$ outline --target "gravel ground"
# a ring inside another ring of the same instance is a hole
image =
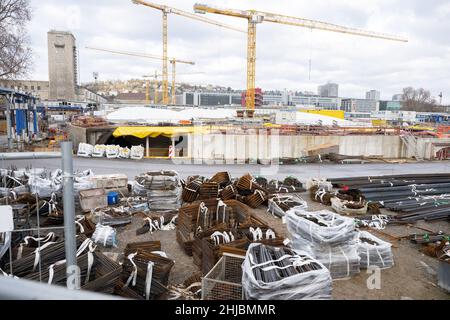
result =
[[[396,241],[389,237],[376,234],[375,235],[393,244],[395,267],[381,271],[381,288],[369,290],[366,283],[370,275],[363,269],[359,275],[347,280],[337,280],[333,282],[333,299],[437,299],[450,300],[450,294],[438,287],[436,274],[438,265],[438,260],[425,255],[419,251],[420,245],[413,244],[407,239]],[[119,258],[127,242],[161,240],[162,250],[166,252],[175,262],[170,279],[170,284],[179,284],[199,269],[194,265],[192,257],[186,255],[180,246],[176,241],[175,230],[169,231],[162,231],[136,236],[135,232],[142,224],[142,218],[134,216],[132,224],[125,227],[120,228],[118,233],[119,247],[111,251]],[[279,218],[274,217],[265,211],[265,207],[254,210],[257,216],[261,218],[279,234],[283,236],[287,236],[286,228]],[[383,232],[396,237],[401,237],[416,233],[423,233],[424,231],[413,227],[399,226],[388,226]],[[450,234],[450,224],[446,222],[419,222],[417,226],[437,231],[441,230]],[[308,202],[310,211],[330,208],[309,200],[309,195],[305,193],[300,195]]]

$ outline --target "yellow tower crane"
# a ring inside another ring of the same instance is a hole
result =
[[[158,98],[158,78],[162,77],[161,76],[156,70],[154,75],[143,75],[142,77],[147,79],[152,78],[154,79],[154,103],[157,104],[159,99]],[[176,90],[176,85],[180,83],[179,82],[175,82],[173,77],[172,82],[172,89],[171,87],[172,98],[171,102],[174,106],[176,104],[176,100],[175,96]],[[150,101],[150,97],[149,80],[147,80],[146,83],[146,98],[148,104]],[[179,77],[181,75],[189,75],[204,74],[204,72],[193,72],[191,73],[178,73]]]
[[[155,70],[155,74],[153,75],[143,75],[142,77],[147,79],[146,82],[146,103],[149,104],[150,102],[150,84],[148,79],[151,78],[152,78],[155,80],[153,81],[154,85],[154,98],[153,103],[156,104],[158,103],[158,77],[162,76]]]
[[[93,47],[85,47],[87,49],[106,52],[116,54],[126,55],[144,58],[155,59],[160,60],[164,60],[165,58],[161,56],[150,54],[138,53],[136,52],[120,51],[108,49]],[[192,65],[195,65],[195,63],[191,61],[182,60],[174,58],[168,58],[172,66],[172,93],[171,91],[172,99],[172,103],[175,103],[175,91],[176,67],[176,63],[180,63]],[[168,97],[168,86],[164,87],[164,80],[163,81],[163,95],[165,89]],[[168,100],[164,100],[164,95],[163,97],[163,103],[168,105],[169,101]],[[163,79],[165,78],[163,74]]]
[[[178,9],[164,5],[162,5],[146,1],[138,0],[131,0],[135,4],[142,5],[158,10],[162,11],[162,27],[163,35],[162,33],[163,47],[163,63],[162,74],[163,96],[163,103],[167,105],[169,101],[168,90],[168,64],[169,60],[167,56],[168,56],[168,21],[167,17],[169,13],[176,14],[185,17],[203,22],[233,30],[245,33],[245,31],[240,29],[233,26],[227,25],[220,22]]]
[[[247,109],[253,110],[255,106],[255,83],[256,51],[256,25],[265,21],[270,22],[308,28],[348,34],[403,42],[407,42],[407,40],[396,36],[346,27],[324,22],[313,20],[283,15],[253,10],[242,10],[221,8],[204,4],[194,4],[194,11],[197,13],[211,13],[230,16],[247,19],[248,23],[247,58],[247,81],[246,104]]]

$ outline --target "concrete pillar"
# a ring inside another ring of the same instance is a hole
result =
[[[150,156],[149,143],[149,136],[147,136],[146,139],[146,157],[149,157]]]

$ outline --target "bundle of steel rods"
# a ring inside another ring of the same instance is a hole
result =
[[[147,172],[136,177],[133,186],[133,195],[146,196],[148,199],[149,206],[151,211],[177,210],[180,206],[182,189],[181,188],[181,180],[177,172],[173,171],[157,171],[153,172]]]
[[[144,223],[142,227],[136,230],[136,235],[140,235],[144,234],[148,232],[153,233],[153,231],[164,230],[174,230],[174,221],[176,220],[177,214],[170,211],[162,214],[158,214],[152,213],[144,219]]]
[[[306,252],[318,260],[326,266],[334,279],[348,278],[360,272],[360,260],[357,250],[357,233],[355,230],[354,220],[337,214],[327,210],[312,212],[307,212],[303,210],[295,210],[295,208],[288,211],[286,215],[287,228],[291,236],[292,242],[292,247],[296,250]]]
[[[297,195],[292,195],[274,194],[268,201],[268,207],[267,211],[271,213],[272,215],[280,217],[280,218],[284,216],[286,212],[292,208],[296,207],[300,207],[303,209],[307,209],[307,202]]]
[[[64,241],[60,241],[56,242],[48,242],[43,245],[41,245],[40,250],[37,247],[33,253],[16,260],[12,261],[12,268],[14,276],[22,277],[26,275],[37,271],[39,267],[39,261],[40,263],[40,268],[43,270],[47,268],[54,263],[65,259],[65,245]],[[79,235],[76,239],[77,247],[79,247],[83,241],[87,239],[84,235]],[[7,263],[5,268],[9,270],[11,264]]]
[[[371,267],[386,268],[391,268],[394,264],[393,256],[391,246],[391,244],[376,237],[370,233],[365,231],[361,231],[358,235],[358,254],[360,258],[360,267],[366,269]]]
[[[231,177],[229,173],[227,172],[219,172],[209,179],[210,182],[215,182],[219,184],[219,186],[223,188],[231,183]]]
[[[332,282],[329,271],[325,267],[325,266],[308,255],[298,254],[285,247],[273,247],[260,244],[251,244],[248,250],[243,266],[243,272],[242,283],[244,292],[247,299],[256,300],[279,300],[318,299],[331,299]]]
[[[185,185],[182,192],[182,200],[189,203],[194,201],[197,200],[199,194],[199,190],[203,182],[200,180],[193,180]]]
[[[122,266],[123,266],[122,279],[126,286],[147,299],[155,299],[167,292],[167,287],[169,275],[174,263],[174,261],[166,257],[164,253],[160,252],[156,252],[138,249],[135,253],[130,254],[125,257]]]
[[[340,187],[350,187],[356,189],[369,201],[373,203],[378,202],[386,208],[395,211],[402,212],[395,217],[394,221],[411,223],[420,220],[438,220],[450,218],[450,174],[443,173],[441,174],[420,174],[383,176],[373,177],[364,177],[333,179],[328,180],[335,186]]]
[[[250,210],[248,206],[235,200],[222,201],[217,199],[210,199],[206,200],[202,200],[180,208],[176,227],[177,241],[183,248],[187,254],[192,255],[192,246],[195,233],[201,232],[220,224],[225,224],[231,227],[241,222],[248,221],[250,216]]]

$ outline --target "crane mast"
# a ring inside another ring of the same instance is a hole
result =
[[[236,31],[245,33],[245,31],[235,27],[210,19],[191,13],[178,9],[164,5],[160,5],[155,3],[150,2],[141,0],[131,0],[135,4],[146,6],[158,10],[162,11],[162,26],[163,56],[162,77],[163,95],[163,104],[169,104],[168,83],[168,65],[169,61],[168,54],[168,14],[170,13],[185,17],[206,23],[225,28]],[[173,103],[175,98],[173,91],[172,94],[172,101]],[[172,67],[175,67],[174,63]],[[172,91],[174,87],[172,85]]]

